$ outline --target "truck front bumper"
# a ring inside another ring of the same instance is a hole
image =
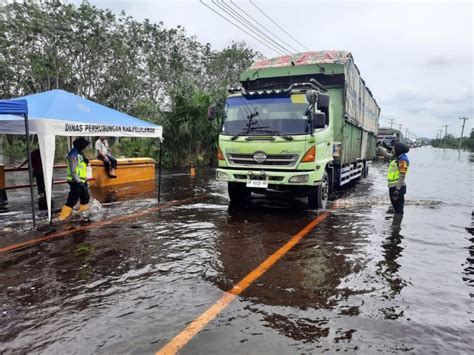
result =
[[[218,168],[216,172],[217,180],[222,181],[246,183],[251,180],[259,180],[268,181],[269,185],[307,186],[316,186],[320,184],[324,173],[324,169],[320,169],[309,171],[278,171],[256,170],[248,169],[250,170],[241,170],[226,168]]]

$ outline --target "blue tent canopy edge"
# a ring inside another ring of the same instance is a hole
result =
[[[28,114],[28,109],[27,100],[23,99],[16,99],[14,100],[0,100],[0,115],[5,115],[9,114],[14,115],[24,115]]]

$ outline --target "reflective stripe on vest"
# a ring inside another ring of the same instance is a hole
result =
[[[74,156],[76,156],[78,161],[75,170],[75,172],[78,176],[81,181],[82,182],[86,182],[87,178],[87,165],[84,160],[81,154],[78,154]],[[70,170],[70,165],[68,161],[67,168],[67,181],[73,181],[73,179],[72,174]]]
[[[388,184],[389,186],[393,186],[397,184],[399,180],[400,170],[399,172],[398,161],[396,160],[391,160],[389,166],[387,174]],[[408,172],[408,167],[407,170],[406,175]]]

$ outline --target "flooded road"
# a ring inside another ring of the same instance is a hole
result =
[[[474,343],[474,241],[472,220],[474,177],[474,155],[424,147],[412,150],[404,219],[400,230],[393,228],[385,182],[386,163],[373,162],[368,178],[334,196],[335,209],[272,267],[231,303],[181,350],[182,354],[285,354],[345,351],[366,353],[387,352],[446,353],[469,353]],[[153,186],[146,185],[126,191],[97,191],[92,194],[104,204],[101,212],[86,224],[77,218],[65,225],[57,227],[58,231],[76,228],[62,237],[0,254],[0,303],[1,307],[0,352],[57,354],[122,353],[142,354],[156,352],[216,302],[221,296],[318,216],[317,212],[306,210],[305,201],[255,197],[247,207],[230,208],[225,184],[215,181],[213,171],[201,171],[193,178],[183,172],[164,173],[163,209],[157,211]],[[9,192],[10,210],[0,216],[0,248],[44,235],[25,231],[29,215],[27,190]],[[66,186],[57,186],[54,194],[56,207],[62,207]],[[119,220],[114,218],[144,212],[140,216]],[[195,195],[198,199],[168,204],[172,200],[182,201]],[[105,220],[113,221],[107,225],[93,224]]]

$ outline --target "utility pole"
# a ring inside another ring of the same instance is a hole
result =
[[[446,149],[447,133],[447,129],[448,125],[443,125],[444,128],[445,126],[445,130],[444,143],[444,152]]]
[[[463,134],[466,120],[470,118],[467,117],[459,117],[459,119],[463,120],[462,130],[460,138],[458,147],[458,151],[460,151],[462,142]]]
[[[392,119],[389,119],[390,124],[390,128],[393,128],[393,124],[395,120],[396,119],[390,118]]]
[[[399,125],[399,130],[401,133],[402,130],[402,126],[404,125],[400,124]]]
[[[408,128],[405,128],[406,139],[408,139],[409,135],[409,131]]]
[[[438,144],[438,148],[441,148],[441,144],[442,134],[443,130],[439,130],[438,135],[439,133]]]

